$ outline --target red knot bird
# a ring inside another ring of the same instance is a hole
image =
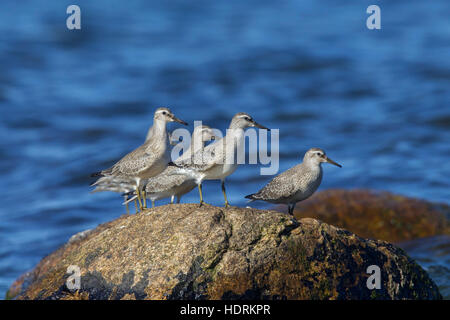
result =
[[[146,196],[151,200],[153,208],[155,201],[170,197],[173,204],[174,198],[177,197],[177,203],[179,203],[182,195],[186,194],[196,187],[195,180],[186,175],[176,173],[177,167],[173,166],[169,166],[160,174],[147,180],[146,189]],[[202,150],[207,142],[215,139],[213,131],[211,128],[205,125],[196,126],[192,135],[191,143],[188,149],[184,151],[182,155],[174,161],[175,164],[190,160],[194,153]],[[133,196],[123,203],[126,203],[133,201],[137,196],[132,192]]]
[[[124,204],[126,207],[126,211],[128,215],[130,213],[128,203],[134,200],[136,211],[137,214],[139,209],[137,202],[137,197],[135,194],[135,180],[131,178],[119,178],[112,176],[104,176],[106,177],[101,177],[94,182],[94,183],[90,185],[96,188],[90,193],[103,192],[107,191],[119,193],[124,197]],[[147,141],[150,139],[152,132],[152,125],[148,130],[145,141]],[[169,138],[171,145],[176,145],[177,141],[173,141],[170,137],[171,135],[168,131]],[[129,197],[134,195],[131,200]]]
[[[166,128],[167,122],[176,122],[187,125],[187,123],[179,119],[167,108],[158,108],[154,114],[153,125],[149,131],[149,138],[141,146],[129,153],[108,169],[92,174],[92,176],[109,177],[116,179],[129,179],[134,180],[135,188],[140,209],[146,208],[146,203],[145,190],[141,195],[141,190],[144,184],[144,181],[159,174],[164,171],[170,161],[170,154],[169,139]]]
[[[229,205],[226,194],[225,185],[225,178],[232,174],[237,168],[238,164],[235,160],[236,151],[239,150],[244,142],[244,129],[252,127],[269,130],[269,129],[259,124],[247,113],[240,112],[233,117],[230,124],[225,137],[216,141],[216,142],[205,147],[203,151],[197,152],[193,156],[192,161],[185,161],[175,164],[178,168],[178,172],[188,175],[194,179],[198,187],[200,199],[200,206],[204,203],[202,193],[202,182],[205,180],[220,180],[226,208]]]
[[[293,215],[294,208],[297,202],[304,200],[311,196],[318,188],[322,180],[323,172],[321,164],[325,162],[341,167],[341,165],[335,162],[327,156],[323,150],[319,148],[311,148],[304,154],[303,162],[287,170],[273,178],[269,183],[256,193],[248,195],[244,198],[250,199],[251,201],[260,200],[276,204],[287,204],[289,213]]]

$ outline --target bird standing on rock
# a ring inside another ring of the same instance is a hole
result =
[[[288,204],[288,212],[292,215],[297,202],[304,200],[311,196],[318,188],[322,180],[323,173],[321,164],[325,162],[341,167],[343,167],[329,158],[321,148],[311,148],[304,154],[303,162],[285,171],[272,179],[269,183],[256,193],[248,195],[244,197],[252,201],[261,200],[276,204]]]
[[[166,169],[167,165],[171,161],[170,156],[169,138],[167,133],[166,126],[168,122],[178,122],[187,126],[187,123],[179,119],[167,108],[158,108],[154,114],[154,118],[153,125],[149,132],[149,137],[144,144],[139,147],[125,156],[110,168],[94,174],[91,176],[96,176],[118,178],[133,179],[135,183],[135,189],[141,210],[146,207],[146,196],[141,194],[141,190],[144,185],[144,181],[159,174]]]
[[[178,168],[177,173],[186,174],[194,179],[198,187],[200,199],[200,206],[204,204],[202,193],[202,182],[205,180],[221,180],[222,190],[225,202],[225,208],[229,205],[226,194],[225,187],[225,178],[232,174],[237,168],[238,164],[235,158],[236,152],[241,147],[244,142],[244,131],[246,128],[255,127],[262,129],[271,130],[259,124],[247,113],[241,112],[233,116],[225,137],[208,146],[202,150],[195,153],[191,159],[175,164]]]
[[[179,203],[182,195],[186,194],[196,187],[195,181],[187,176],[182,174],[175,174],[178,168],[175,166],[168,166],[162,173],[147,180],[146,189],[146,195],[152,202],[152,207],[154,207],[154,202],[158,200],[170,197],[173,204],[174,198],[177,197],[177,203]],[[209,141],[215,139],[214,133],[212,129],[205,125],[200,125],[195,128],[192,134],[191,144],[187,150],[178,158],[174,162],[175,164],[189,159],[198,151],[204,148],[204,145]],[[131,197],[123,203],[126,204],[138,197],[132,191],[132,194],[127,194],[126,197]]]
[[[94,193],[107,191],[119,193],[124,197],[124,202],[126,209],[127,214],[130,214],[129,208],[130,196],[135,194],[135,181],[133,178],[129,178],[109,176],[103,176],[90,185],[96,188],[90,193]],[[151,138],[153,125],[151,126],[147,132],[145,142]],[[139,209],[137,202],[137,196],[133,196],[134,204],[135,202],[136,213],[138,213]],[[172,141],[170,138],[171,134],[168,132],[170,143],[172,145],[176,145],[176,141]]]

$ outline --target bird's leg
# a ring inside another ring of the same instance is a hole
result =
[[[173,204],[174,202],[174,197],[176,196],[172,195],[171,198],[170,204]]]
[[[229,205],[226,194],[224,179],[223,181],[222,179],[221,184],[222,190],[225,201],[225,208],[229,207]]]
[[[136,215],[139,211],[138,210],[138,206],[137,199],[134,200],[136,211]]]
[[[139,205],[139,211],[142,211],[142,205],[140,193],[139,187],[136,187],[136,192]]]
[[[146,192],[145,187],[142,191],[142,192],[141,196],[142,194],[143,204],[143,209],[147,209],[146,196]]]
[[[202,193],[202,183],[199,183],[198,186],[199,193],[200,199],[200,205],[201,207],[204,203]]]
[[[152,202],[152,208],[156,207],[155,206],[155,201],[154,200],[150,201]]]
[[[179,196],[177,196],[177,204],[179,204],[181,199],[181,197]]]
[[[128,214],[130,214],[128,205],[127,200],[128,202],[128,196],[126,195],[122,196],[124,197],[124,200],[126,208],[126,214],[130,215]]]
[[[296,204],[297,203],[293,203],[292,206],[291,211],[292,217],[294,215],[294,211]]]
[[[293,215],[294,210],[296,203],[289,203],[288,206],[288,213],[292,215]]]

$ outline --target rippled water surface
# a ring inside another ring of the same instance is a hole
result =
[[[234,113],[245,110],[264,126],[280,129],[280,171],[297,163],[309,147],[323,147],[334,160],[344,164],[342,169],[326,165],[322,188],[365,188],[380,189],[449,204],[450,168],[450,36],[450,1],[379,1],[382,12],[382,31],[370,31],[365,26],[367,1],[279,1],[189,1],[76,1],[82,9],[82,31],[68,31],[65,26],[67,1],[3,1],[0,5],[0,109],[0,175],[2,196],[0,218],[0,298],[16,277],[33,266],[44,256],[63,244],[72,234],[118,217],[123,211],[120,197],[110,193],[89,194],[89,173],[108,166],[141,143],[152,120],[152,113],[157,106],[169,106],[181,118],[192,123],[196,119],[223,131]],[[245,205],[243,196],[256,190],[270,178],[259,174],[259,166],[244,165],[229,178],[227,191],[232,205]],[[447,273],[434,279],[448,288],[449,254],[447,250],[442,256],[430,255],[431,263],[418,259],[427,268],[444,264]],[[206,201],[215,204],[223,203],[219,182],[206,182],[204,189]],[[184,201],[197,201],[197,193],[184,196]]]
[[[450,236],[446,235],[439,236],[431,237],[423,239],[418,239],[397,244],[402,248],[426,270],[439,287],[440,292],[444,299],[450,300]]]

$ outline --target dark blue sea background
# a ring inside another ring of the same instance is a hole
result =
[[[90,173],[105,168],[142,143],[156,107],[168,106],[193,129],[194,119],[224,131],[235,112],[246,111],[264,126],[280,129],[280,171],[299,163],[308,147],[321,147],[344,168],[325,165],[321,190],[332,188],[367,188],[392,192],[437,202],[450,204],[450,0],[418,1],[267,0],[227,1],[194,0],[128,1],[85,0],[63,1],[2,0],[0,6],[0,194],[0,294],[2,298],[14,280],[68,240],[71,235],[117,218],[125,212],[119,194],[109,193],[90,194]],[[425,268],[439,285],[444,296],[450,298],[450,237],[443,235],[436,240],[420,239],[407,244],[407,252]],[[227,181],[228,196],[232,205],[245,206],[244,196],[255,191],[271,178],[259,174],[260,165],[242,165]],[[82,29],[71,31],[66,28],[66,8],[71,4],[80,5]],[[207,202],[221,206],[223,201],[219,182],[211,181],[204,185],[204,195]],[[367,8],[371,3],[381,6],[381,30],[366,29]],[[183,197],[183,202],[198,202],[196,191]],[[257,207],[266,208],[271,206],[260,202]],[[181,127],[171,123],[170,129]]]

